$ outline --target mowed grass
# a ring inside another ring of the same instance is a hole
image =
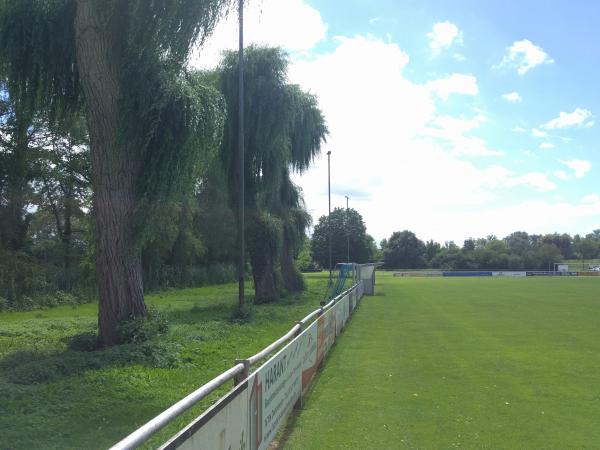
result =
[[[600,278],[535,278],[519,279],[497,278],[392,278],[390,274],[378,275],[377,296],[365,298],[336,345],[298,416],[292,420],[283,447],[287,449],[436,449],[457,448],[480,449],[563,449],[600,448]]]
[[[69,350],[67,343],[74,335],[95,330],[97,308],[95,304],[83,305],[22,313],[0,313],[0,449],[103,449],[107,448],[180,399],[234,364],[234,359],[252,355],[288,331],[295,322],[317,307],[325,292],[327,273],[308,276],[308,289],[303,295],[291,296],[275,304],[256,306],[249,322],[241,324],[230,322],[232,310],[237,301],[237,285],[232,284],[195,289],[177,290],[147,297],[147,301],[167,316],[171,327],[167,334],[145,344],[120,346],[105,351],[81,352]],[[228,383],[206,401],[183,416],[154,438],[145,448],[156,447],[190,421],[219,396],[233,387]]]

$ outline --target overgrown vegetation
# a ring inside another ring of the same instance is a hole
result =
[[[161,1],[157,3],[116,1],[104,7],[102,2],[26,0],[18,4],[0,0],[0,56],[4,57],[0,75],[0,309],[25,310],[63,304],[66,296],[76,303],[99,296],[101,341],[107,346],[120,340],[119,323],[134,317],[146,318],[143,292],[220,283],[234,280],[238,237],[236,227],[238,163],[237,136],[237,53],[227,53],[219,67],[211,71],[189,71],[184,64],[193,43],[207,36],[230,2],[223,0],[200,2]],[[303,172],[318,153],[328,131],[315,97],[287,81],[288,56],[279,48],[248,47],[246,54],[246,192],[248,257],[256,287],[255,301],[268,302],[305,288],[294,261],[302,246],[311,219],[303,202],[301,190],[291,181],[291,172]],[[77,43],[88,45],[90,54],[76,53]],[[111,54],[93,54],[104,44]],[[90,82],[91,78],[105,72],[113,75]],[[81,33],[88,25],[96,34]],[[114,78],[115,84],[105,84],[106,78]]]
[[[246,305],[243,311],[237,310],[237,284],[174,291],[146,296],[153,321],[136,320],[121,328],[130,342],[104,349],[97,349],[96,306],[91,304],[59,307],[43,311],[0,313],[0,429],[2,433],[0,448],[13,450],[33,448],[56,449],[76,448],[105,449],[166,408],[218,374],[232,366],[235,359],[252,355],[288,331],[295,322],[319,306],[327,281],[327,276],[318,274],[309,276],[307,292],[289,296],[279,302],[258,306]],[[167,439],[219,396],[232,387],[229,383],[204,402],[171,425],[147,446],[154,447]]]

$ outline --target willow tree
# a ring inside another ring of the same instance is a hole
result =
[[[276,299],[280,296],[283,286],[279,269],[282,246],[286,246],[283,232],[286,218],[271,207],[288,181],[288,169],[295,171],[305,171],[318,153],[327,133],[325,121],[314,96],[304,92],[298,86],[287,83],[288,58],[281,49],[251,46],[244,52],[244,66],[245,94],[244,98],[245,142],[245,205],[247,212],[247,240],[255,287],[255,302],[261,302]],[[237,210],[239,206],[236,194],[239,190],[237,121],[238,90],[237,83],[238,57],[236,52],[227,52],[219,68],[220,78],[220,89],[225,97],[228,109],[222,153],[224,165],[227,169],[233,208]]]
[[[199,154],[216,145],[220,135],[221,99],[210,90],[193,87],[183,68],[192,45],[210,34],[229,0],[0,0],[0,55],[11,91],[16,93],[21,104],[29,108],[51,108],[57,119],[83,107],[86,112],[89,131],[96,224],[96,264],[99,301],[99,339],[104,346],[118,343],[118,324],[133,317],[145,316],[140,249],[141,242],[148,231],[145,225],[154,223],[148,220],[161,204],[189,187],[196,168]]]

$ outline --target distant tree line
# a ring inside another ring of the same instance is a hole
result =
[[[495,269],[518,270],[526,269],[541,270],[552,270],[555,262],[574,259],[584,261],[600,257],[600,228],[584,236],[555,233],[540,235],[517,231],[501,239],[493,235],[478,239],[470,238],[464,241],[461,247],[452,241],[441,244],[431,240],[423,242],[411,231],[394,232],[389,238],[382,241],[381,246],[385,267],[392,269],[414,269],[431,268],[448,270],[479,269]]]

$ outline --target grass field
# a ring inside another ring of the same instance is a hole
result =
[[[0,449],[105,449],[187,394],[234,364],[234,359],[252,355],[289,330],[294,322],[318,307],[326,285],[326,273],[308,276],[309,288],[303,295],[291,297],[278,303],[256,307],[250,321],[242,324],[232,323],[229,319],[237,297],[237,284],[175,291],[147,297],[147,301],[165,314],[170,322],[170,329],[166,335],[144,344],[119,346],[105,351],[82,352],[69,350],[67,343],[74,335],[95,330],[97,305],[91,304],[22,313],[0,313]],[[230,382],[208,400],[190,411],[150,442],[149,446],[157,446],[186,424],[212,401],[231,387]]]
[[[399,279],[383,274],[378,276],[377,296],[365,298],[334,348],[300,413],[291,421],[282,445],[285,449],[443,449],[447,448],[534,449],[565,449],[600,448],[600,280],[587,278],[531,278]]]

